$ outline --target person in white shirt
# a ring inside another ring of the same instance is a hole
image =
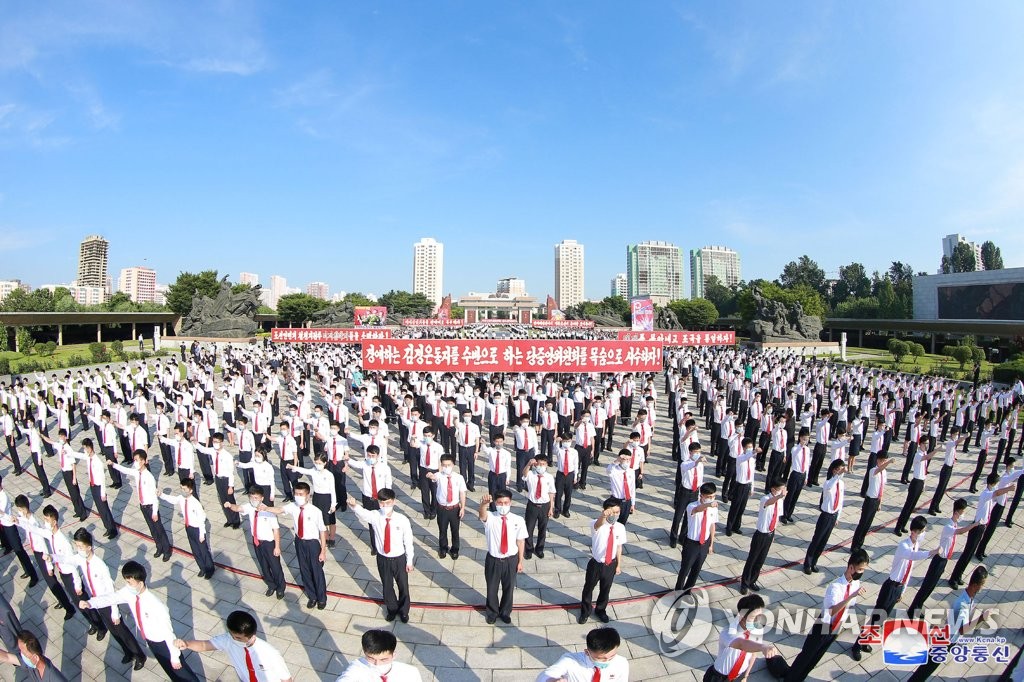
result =
[[[177,646],[172,622],[167,606],[146,586],[147,570],[136,561],[127,561],[122,568],[121,574],[127,586],[114,592],[80,601],[80,608],[98,609],[126,603],[133,617],[140,637],[146,641],[152,653],[168,677],[173,682],[199,682],[199,679],[182,659],[181,651]]]
[[[227,654],[240,682],[289,682],[293,679],[281,654],[267,641],[256,636],[258,627],[256,619],[248,611],[236,610],[228,615],[225,622],[226,632],[215,636],[209,640],[192,640],[176,639],[175,644],[179,649],[198,652],[221,651]]]
[[[279,515],[289,515],[294,523],[295,550],[298,560],[303,591],[307,598],[307,608],[315,607],[322,611],[326,606],[326,580],[324,572],[324,564],[326,557],[326,528],[322,514],[318,508],[310,503],[310,485],[301,481],[293,485],[294,501],[281,507],[266,506],[265,509]]]
[[[252,470],[253,486],[259,487],[263,493],[263,497],[268,505],[273,505],[277,493],[275,481],[274,467],[266,460],[271,448],[268,442],[259,446],[254,454],[251,462],[245,463],[238,461],[235,466],[241,471]]]
[[[758,593],[761,588],[757,582],[766,558],[774,540],[776,530],[782,515],[783,500],[786,496],[786,484],[782,478],[770,482],[770,492],[761,497],[755,532],[752,538],[747,558],[741,575],[740,588],[741,595],[746,595],[749,589]]]
[[[636,472],[630,465],[631,453],[630,449],[622,449],[619,453],[617,460],[607,465],[606,469],[609,483],[609,490],[611,497],[619,501],[620,507],[619,523],[625,526],[631,514],[636,508]]]
[[[354,498],[349,497],[348,506],[360,520],[371,526],[377,548],[377,565],[382,585],[386,620],[391,623],[397,616],[403,624],[408,622],[411,600],[409,591],[408,574],[413,572],[414,552],[413,535],[408,517],[395,511],[395,492],[389,488],[383,488],[378,491],[377,500],[380,508],[375,511],[368,510],[359,505]]]
[[[58,432],[57,442],[43,436],[44,442],[54,446],[65,485],[73,504],[75,515],[81,521],[85,521],[88,517],[88,513],[84,505],[76,474],[75,459],[72,455],[72,449],[68,441],[68,429],[61,428]]]
[[[314,506],[321,511],[327,530],[326,547],[331,548],[335,547],[336,513],[338,501],[334,475],[328,468],[327,455],[323,453],[314,455],[313,468],[300,467],[289,464],[287,467],[291,472],[307,476],[310,480],[312,495],[311,501]]]
[[[525,518],[527,533],[525,545],[525,559],[531,559],[535,553],[538,558],[544,558],[545,554],[546,534],[548,522],[553,515],[555,488],[554,477],[547,472],[548,461],[546,457],[539,456],[529,460],[523,470],[521,477],[527,499]],[[536,542],[533,536],[536,529]]]
[[[335,682],[380,682],[385,679],[389,682],[422,682],[421,674],[416,668],[406,663],[395,660],[394,653],[397,646],[397,639],[393,633],[385,630],[368,630],[361,636],[361,645],[363,656],[349,664]]]
[[[583,652],[563,654],[556,662],[537,676],[537,682],[629,682],[629,661],[617,652],[622,643],[619,633],[612,627],[604,627],[591,630],[586,637],[586,647]]]
[[[737,605],[738,619],[730,623],[729,627],[719,635],[718,650],[714,663],[706,672],[702,679],[707,682],[728,682],[739,679],[747,679],[759,654],[764,656],[766,660],[776,655],[775,646],[761,642],[761,635],[750,630],[750,625],[758,622],[765,606],[763,598],[758,595],[748,595],[741,598]]]
[[[675,590],[682,591],[683,596],[689,596],[708,555],[714,553],[715,528],[718,521],[718,503],[716,499],[717,487],[713,482],[705,482],[699,489],[699,498],[688,505],[686,510],[687,520],[686,533]]]
[[[224,526],[236,529],[240,528],[240,521],[236,513],[223,506],[225,502],[235,503],[234,489],[236,481],[234,459],[230,452],[224,447],[224,437],[222,433],[218,432],[213,435],[212,441],[213,445],[209,448],[197,445],[196,450],[208,455],[211,461],[215,485],[219,504],[224,510],[226,520]]]
[[[366,449],[366,455],[360,465],[362,474],[361,489],[361,498],[362,507],[369,511],[379,510],[378,494],[381,489],[393,489],[393,479],[390,466],[380,458],[380,450],[377,445],[368,445]],[[371,526],[368,536],[368,541],[371,551],[371,556],[376,556],[377,552],[374,533]]]
[[[185,479],[180,480],[181,495],[171,495],[169,489],[159,496],[161,500],[177,508],[181,512],[187,538],[195,561],[199,570],[199,576],[209,581],[215,571],[215,567],[209,545],[207,531],[207,516],[201,502],[193,496],[195,483],[192,479]]]
[[[146,521],[156,545],[156,556],[161,556],[164,562],[169,561],[172,549],[171,543],[163,526],[159,512],[156,482],[155,478],[148,469],[148,456],[144,451],[140,450],[135,453],[133,465],[131,468],[118,464],[113,465],[116,470],[130,478],[134,479],[136,483],[136,492],[134,496]]]
[[[440,457],[440,470],[436,473],[429,472],[425,475],[436,484],[437,498],[436,502],[438,529],[438,557],[444,559],[450,553],[453,560],[457,560],[461,549],[460,538],[460,524],[465,512],[467,486],[465,480],[461,474],[455,471],[455,460],[452,455],[446,454]],[[449,545],[449,529],[451,534],[451,541]]]
[[[555,493],[553,518],[558,518],[563,515],[568,519],[571,515],[570,509],[573,494],[579,471],[579,455],[577,449],[573,447],[570,437],[566,434],[560,434],[552,449],[551,460],[555,467]]]
[[[512,492],[506,489],[498,491],[493,498],[496,514],[488,511],[492,500],[491,494],[484,495],[481,499],[477,517],[483,522],[488,554],[485,558],[486,604],[486,623],[493,625],[499,617],[506,624],[510,625],[517,575],[522,572],[527,534],[526,524],[522,517],[511,513]],[[501,591],[500,602],[498,597],[499,587]]]
[[[465,480],[469,492],[475,492],[476,462],[482,441],[480,427],[473,421],[473,412],[464,409],[461,416],[462,421],[455,426],[455,439],[458,449],[458,455],[459,471]],[[482,399],[473,398],[482,404]]]
[[[845,484],[843,480],[846,469],[846,463],[841,460],[835,460],[828,468],[828,479],[823,486],[820,507],[820,513],[816,524],[814,533],[808,547],[804,563],[804,573],[808,575],[818,572],[817,563],[827,544],[830,536],[836,525],[843,509],[845,497]]]
[[[260,574],[268,589],[264,594],[268,597],[275,592],[278,600],[283,599],[285,592],[285,580],[280,559],[281,549],[279,523],[277,517],[264,506],[263,488],[254,484],[247,490],[248,504],[241,505],[225,502],[225,508],[229,508],[243,517],[248,517],[254,553]]]
[[[626,541],[625,527],[616,520],[620,512],[620,501],[612,496],[604,501],[602,513],[591,525],[592,532],[591,555],[586,568],[586,575],[582,593],[580,612],[577,621],[580,625],[586,622],[592,611],[602,623],[608,623],[607,607],[610,591],[615,576],[621,573],[622,549]],[[599,591],[595,609],[592,598],[594,589],[599,585]]]

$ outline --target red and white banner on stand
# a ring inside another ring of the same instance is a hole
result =
[[[700,346],[735,345],[735,331],[668,331],[636,332],[627,330],[618,332],[619,341],[644,342],[651,342],[660,343],[666,346]]]
[[[271,342],[278,343],[361,343],[366,340],[376,340],[389,339],[393,336],[391,329],[362,327],[350,329],[334,328],[272,328],[271,333]]]
[[[364,343],[362,350],[362,366],[364,370],[407,371],[518,372],[579,372],[662,371],[662,344],[613,341],[470,340],[396,340]]]
[[[440,328],[459,328],[465,325],[464,319],[420,318],[402,318],[401,325],[407,327],[420,327],[427,328],[431,327]]]
[[[595,327],[595,323],[593,320],[545,319],[534,319],[531,325],[535,328],[577,329],[591,329]]]

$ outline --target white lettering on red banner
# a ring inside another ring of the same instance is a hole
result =
[[[342,329],[338,328],[272,328],[271,333],[271,342],[278,343],[360,343],[366,340],[375,340],[390,339],[392,335],[391,329],[374,328]]]
[[[618,331],[618,337],[619,341],[642,342],[652,342],[661,343],[667,346],[700,346],[735,345],[735,331],[662,331],[646,332]]]
[[[440,371],[527,372],[537,371],[582,372],[656,371],[662,370],[662,344],[613,341],[461,340],[390,340],[392,341],[363,343],[362,364],[364,370],[404,371],[409,370]]]
[[[401,322],[402,326],[411,327],[435,327],[458,328],[463,327],[465,323],[463,319],[445,319],[423,318],[403,318]]]
[[[595,322],[592,320],[550,320],[536,319],[532,321],[533,328],[557,328],[580,329],[590,329],[595,327]]]

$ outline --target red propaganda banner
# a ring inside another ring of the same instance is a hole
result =
[[[655,311],[653,301],[648,297],[637,297],[630,300],[632,324],[632,331],[644,331],[649,332],[654,330],[654,315]]]
[[[666,346],[696,346],[735,345],[735,331],[658,331],[648,332],[618,331],[618,337],[619,341],[646,342],[662,343]]]
[[[365,343],[362,348],[362,366],[364,370],[404,371],[525,372],[547,371],[562,372],[579,372],[658,371],[662,369],[662,345],[658,343],[640,343],[612,341],[467,340],[435,341],[423,340],[396,340]]]
[[[451,294],[445,296],[437,311],[437,319],[448,320],[451,316],[451,305],[452,307]]]
[[[386,325],[387,320],[387,308],[384,306],[358,306],[354,308],[354,322],[356,326],[374,326],[378,327]]]
[[[535,319],[532,323],[533,328],[556,328],[579,329],[590,329],[595,327],[595,322],[592,320],[571,320],[565,319],[561,320],[551,319]]]
[[[272,328],[271,333],[271,342],[279,343],[361,343],[365,340],[375,340],[388,339],[392,337],[391,329],[381,328],[355,328],[351,329],[331,328]]]
[[[463,319],[427,318],[403,318],[401,322],[402,326],[411,327],[443,327],[454,328],[463,327],[465,323]]]

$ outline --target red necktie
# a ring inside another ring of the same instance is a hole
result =
[[[332,463],[337,465],[337,439],[332,439]]]
[[[699,464],[695,464],[693,471],[693,477],[692,490],[697,492],[698,488],[698,468]]]
[[[834,506],[835,510],[837,513],[839,509],[840,495],[840,486],[838,480],[835,487]]]
[[[86,559],[86,577],[89,588],[89,592],[92,597],[97,596],[96,592],[94,588],[91,573],[90,560]]]
[[[956,541],[956,534],[954,533],[951,541],[949,550],[947,554],[947,561],[951,558],[955,547]]]
[[[88,469],[89,470],[90,486],[94,486],[96,485],[93,467],[90,459]]]
[[[429,469],[430,468],[431,460],[431,449],[429,445],[429,443],[426,450],[426,452],[425,467]]]
[[[189,520],[189,501],[187,497],[186,497],[183,504],[184,510],[184,521],[187,528],[190,525]]]
[[[883,492],[884,492],[885,478],[883,472],[879,472],[880,481],[878,498],[879,504],[882,500]]]
[[[252,531],[253,537],[254,546],[259,546],[260,542],[258,535],[258,530],[259,510],[254,511]]]
[[[299,507],[299,511],[297,527],[297,533],[299,539],[303,539],[304,533],[304,505]]]
[[[179,440],[177,447],[177,467],[181,468],[182,460],[182,446]]]
[[[219,477],[219,471],[220,451],[216,449],[213,457],[215,477]]]
[[[614,539],[614,523],[609,524],[609,532],[607,540],[606,553],[605,552],[604,563],[609,566],[612,562],[614,557],[614,548],[615,544]]]
[[[143,499],[142,490],[143,489],[141,471],[140,473],[138,483],[138,495],[140,507],[143,503]]]
[[[469,444],[469,430],[468,423],[465,428],[465,432],[464,439],[466,443],[467,447]]]
[[[700,536],[700,544],[702,545],[706,542],[707,528],[707,510],[702,512],[702,516]]]
[[[495,475],[500,474],[500,463],[501,459],[499,451],[495,451],[494,471]]]
[[[589,447],[589,434],[588,429],[584,425],[583,432],[583,448],[585,449]]]
[[[830,625],[830,631],[835,632],[841,623],[847,607],[843,606],[834,616]],[[851,591],[851,584],[848,583],[845,593],[844,600],[848,599]]]
[[[542,495],[542,479],[538,474],[537,481],[534,494],[536,499],[540,499]]]
[[[500,554],[504,555],[508,553],[508,546],[509,548],[508,538],[507,517],[503,516],[501,517],[502,523],[501,536],[499,550]]]
[[[593,674],[590,682],[601,682],[601,673],[600,668],[595,666]]]
[[[377,499],[377,483],[376,476],[375,467],[371,467],[371,496],[373,499]]]
[[[567,450],[562,450],[563,464],[563,473],[566,477],[569,473],[569,454]]]
[[[447,487],[447,499],[450,507],[454,503],[453,484],[453,480],[451,476],[448,476]]]
[[[728,674],[729,681],[737,679],[744,668],[745,660],[748,654],[740,649],[737,660]],[[743,635],[744,639],[749,639],[749,632],[745,631]]]
[[[248,673],[248,682],[258,682],[258,680],[252,659],[248,647],[244,648],[246,666]]]
[[[135,614],[140,634],[143,640],[147,640],[146,634],[145,634],[142,616],[141,607],[141,596],[137,595],[135,603]]]
[[[779,514],[778,510],[779,504],[775,503],[773,506],[773,516],[769,526],[768,532],[770,533],[775,531]]]
[[[631,495],[628,480],[628,472],[623,471],[623,476],[624,498],[627,502],[631,500]]]
[[[906,585],[913,566],[913,561],[907,559],[907,566],[904,574],[901,580],[901,584]]]
[[[391,537],[390,518],[387,518],[384,532],[383,545],[383,551],[386,556],[391,550]]]

